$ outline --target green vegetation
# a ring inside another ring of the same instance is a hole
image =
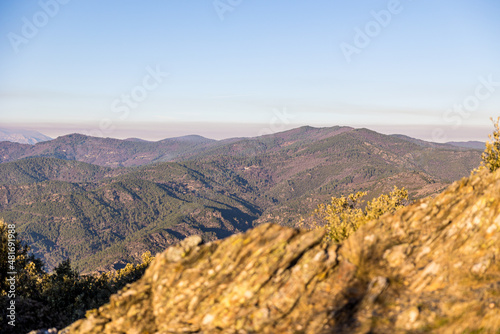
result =
[[[389,191],[385,185],[405,186],[414,199],[438,193],[450,182],[468,174],[480,161],[481,151],[454,148],[444,145],[440,148],[374,132],[366,129],[304,127],[264,137],[214,142],[203,138],[167,140],[154,143],[85,137],[81,135],[65,136],[49,142],[24,148],[18,155],[35,157],[0,164],[0,217],[8,223],[15,223],[20,234],[50,271],[67,257],[84,273],[115,268],[127,262],[138,263],[144,251],[158,252],[192,234],[199,234],[206,240],[216,240],[267,221],[295,227],[301,215],[305,215],[332,197],[361,191],[370,193],[367,200]],[[14,151],[0,157],[15,157]],[[112,168],[106,166],[137,166]]]
[[[490,141],[487,141],[485,150],[482,155],[482,165],[489,169],[492,172],[496,170],[500,167],[500,124],[499,126],[500,116],[495,120],[491,119],[494,125],[495,129],[494,134],[489,135]]]
[[[363,198],[368,193],[360,191],[347,195],[349,196],[332,197],[330,204],[320,204],[314,213],[314,218],[313,227],[318,228],[325,228],[327,233],[327,237],[335,242],[340,242],[346,239],[360,227],[367,222],[378,218],[386,213],[393,213],[398,209],[409,204],[408,196],[408,192],[405,188],[399,189],[395,186],[394,189],[390,194],[383,194],[373,200],[368,202],[363,209]],[[492,172],[496,170],[500,167],[500,116],[494,122],[495,131],[489,136],[490,140],[486,142],[486,147],[482,155],[482,160],[481,165],[487,168]],[[364,167],[365,177],[373,175],[373,169],[368,167]],[[340,182],[345,183],[350,183],[354,181],[351,175]]]
[[[8,261],[0,261],[0,322],[6,325],[7,307],[12,299],[16,301],[16,322],[15,333],[24,333],[34,329],[53,327],[62,328],[84,316],[86,311],[100,306],[109,301],[109,297],[127,284],[135,281],[141,277],[149,264],[153,259],[150,252],[142,254],[142,263],[136,265],[128,264],[122,269],[116,272],[106,272],[101,274],[81,275],[73,268],[69,259],[62,261],[50,275],[44,269],[44,263],[40,260],[35,258],[27,245],[20,241],[13,225],[9,225],[0,220],[0,258],[8,259],[9,254],[16,254]],[[11,282],[7,279],[15,277],[15,288],[10,288]],[[15,275],[7,274],[15,271]]]
[[[50,180],[54,180],[76,182],[94,182],[103,178],[112,172],[111,168],[102,167],[82,162],[62,160],[54,158],[36,157],[38,158],[29,158],[17,161],[0,164],[0,184],[30,184]]]
[[[93,183],[73,183],[49,180],[27,185],[10,185],[0,190],[0,194],[8,196],[10,203],[0,203],[0,217],[9,223],[16,223],[18,231],[23,237],[44,260],[50,270],[68,256],[84,272],[108,268],[116,261],[137,262],[141,253],[147,250],[157,252],[178,241],[187,234],[177,226],[189,225],[206,239],[212,240],[227,235],[224,226],[235,225],[234,231],[246,230],[257,216],[258,210],[230,193],[241,193],[238,187],[247,187],[237,175],[225,174],[212,174],[207,165],[205,176],[187,166],[174,163],[161,163],[143,168],[129,170],[127,174]]]
[[[388,194],[383,194],[367,203],[366,207],[362,208],[363,201],[362,197],[366,196],[366,192],[359,192],[338,198],[332,197],[330,204],[320,204],[315,212],[315,216],[320,222],[315,226],[325,228],[329,239],[335,242],[340,242],[346,239],[360,227],[367,222],[378,218],[386,213],[393,213],[398,209],[409,204],[407,189],[394,187],[394,190]]]

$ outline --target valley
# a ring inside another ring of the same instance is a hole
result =
[[[303,127],[275,134],[252,138],[235,138],[217,141],[195,136],[166,139],[158,142],[89,137],[75,134],[32,145],[0,142],[0,217],[7,223],[16,223],[18,232],[50,269],[68,257],[84,273],[122,268],[127,262],[138,262],[143,251],[159,252],[190,235],[199,234],[206,241],[221,239],[263,223],[272,222],[294,227],[302,217],[309,217],[318,204],[327,202],[330,198],[358,191],[367,191],[369,199],[391,190],[393,186],[407,187],[411,200],[436,195],[452,182],[468,175],[480,163],[482,150],[445,144],[430,143],[403,136],[381,134],[370,130],[345,127],[318,128]]]

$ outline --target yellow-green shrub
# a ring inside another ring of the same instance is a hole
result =
[[[500,117],[498,117],[495,122],[492,117],[491,119],[495,128],[494,134],[489,135],[490,141],[487,141],[485,150],[482,155],[482,165],[489,169],[492,172],[500,167],[500,127],[499,125]]]
[[[315,218],[320,221],[313,224],[317,227],[322,227],[326,229],[327,237],[335,242],[340,242],[346,239],[362,225],[371,220],[376,219],[388,212],[393,213],[393,212],[409,203],[407,190],[404,188],[399,189],[394,186],[394,190],[388,194],[384,194],[368,202],[364,209],[362,197],[366,196],[366,192],[359,192],[338,198],[332,197],[330,204],[320,204],[314,213]]]

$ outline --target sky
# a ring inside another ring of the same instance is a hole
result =
[[[497,0],[369,0],[251,0],[188,1],[184,0],[49,0],[31,1],[1,0],[0,5],[0,127],[37,130],[51,137],[77,132],[95,136],[121,138],[137,137],[152,140],[191,134],[197,134],[216,139],[273,133],[305,125],[324,127],[337,125],[369,128],[386,134],[399,133],[422,139],[443,142],[454,140],[486,140],[493,127],[490,118],[500,116],[500,4]]]

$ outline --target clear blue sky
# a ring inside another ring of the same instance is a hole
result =
[[[231,0],[204,1],[168,0],[149,1],[113,0],[51,0],[31,1],[1,0],[0,5],[0,127],[21,127],[38,130],[52,137],[74,132],[120,138],[139,137],[152,140],[194,133],[213,138],[256,135],[303,125],[320,126],[346,125],[369,128],[386,133],[400,133],[436,141],[485,139],[493,128],[488,117],[500,115],[500,2],[496,0],[404,0],[378,1]]]

